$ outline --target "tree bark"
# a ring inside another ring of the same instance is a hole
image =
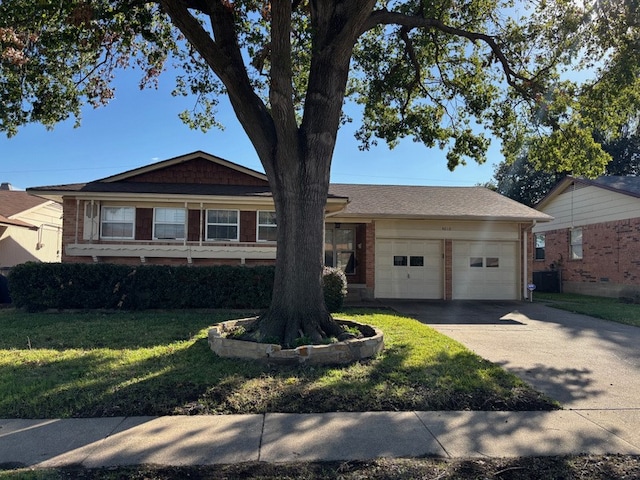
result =
[[[277,257],[273,295],[270,307],[260,318],[255,327],[256,338],[260,340],[277,338],[282,345],[293,346],[299,337],[317,344],[324,338],[338,335],[342,330],[332,318],[325,306],[322,284],[324,230],[324,216],[328,187],[323,175],[319,174],[319,162],[311,156],[296,158],[294,154],[278,163],[288,165],[277,169],[271,181],[277,216]]]

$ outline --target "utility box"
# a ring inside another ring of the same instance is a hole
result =
[[[533,282],[536,286],[536,292],[557,293],[561,293],[561,284],[560,271],[556,270],[551,271],[545,271],[533,272]]]

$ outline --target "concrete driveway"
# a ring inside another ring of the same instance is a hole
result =
[[[482,357],[502,366],[517,375],[540,391],[561,402],[565,409],[597,409],[636,410],[640,424],[640,328],[614,323],[556,309],[538,303],[520,302],[411,302],[393,301],[388,304],[401,314],[415,318],[463,344]]]

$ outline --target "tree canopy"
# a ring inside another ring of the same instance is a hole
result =
[[[11,136],[25,123],[38,122],[50,126],[71,116],[79,120],[83,104],[104,105],[114,96],[111,83],[119,68],[136,67],[141,70],[140,86],[152,86],[169,63],[178,67],[175,95],[195,95],[197,107],[180,115],[191,126],[205,129],[217,124],[214,110],[219,96],[227,93],[254,143],[261,141],[253,131],[274,129],[274,122],[301,129],[316,113],[313,107],[313,77],[329,78],[332,65],[348,70],[349,84],[338,89],[363,107],[363,120],[357,135],[364,149],[381,140],[392,146],[404,137],[447,150],[450,169],[469,159],[483,162],[490,135],[504,139],[506,157],[512,161],[527,141],[535,164],[554,162],[557,170],[576,170],[577,156],[590,158],[589,168],[601,170],[606,159],[590,134],[594,125],[613,133],[639,105],[638,0],[577,2],[564,0],[516,3],[493,0],[376,2],[372,0],[337,1],[181,0],[39,0],[4,0],[0,6],[0,128]],[[589,77],[571,78],[574,71],[586,72]]]

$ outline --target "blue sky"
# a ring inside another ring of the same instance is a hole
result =
[[[172,98],[173,78],[169,75],[161,76],[159,90],[139,90],[136,76],[139,72],[120,72],[115,97],[108,106],[97,109],[87,107],[83,110],[82,125],[74,129],[72,121],[60,124],[50,131],[39,125],[30,125],[22,129],[11,139],[0,133],[0,181],[10,183],[17,188],[87,182],[194,151],[201,150],[253,169],[263,171],[256,154],[226,101],[220,101],[218,120],[227,127],[222,131],[213,129],[206,133],[191,130],[178,119],[178,113],[192,106],[193,99]],[[447,168],[444,153],[437,149],[429,149],[408,139],[391,151],[382,143],[368,151],[361,152],[352,134],[360,123],[356,115],[354,122],[340,131],[332,166],[332,183],[470,186],[488,181],[493,177],[494,165],[502,160],[498,145],[493,144],[486,163],[481,166],[472,161],[451,173]]]

